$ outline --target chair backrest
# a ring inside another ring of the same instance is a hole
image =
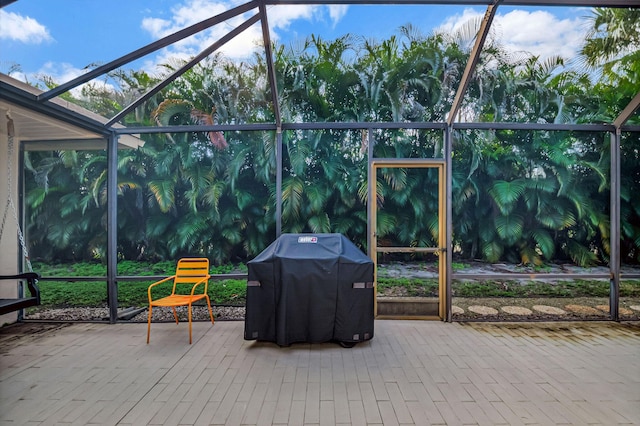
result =
[[[178,284],[188,284],[192,285],[201,280],[209,277],[209,260],[206,258],[181,258],[178,262],[175,275],[173,293],[176,294],[176,288]]]

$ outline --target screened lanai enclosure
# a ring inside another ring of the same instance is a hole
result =
[[[372,259],[376,268],[377,317],[437,318],[446,321],[470,319],[637,319],[640,315],[640,196],[640,0],[478,0],[338,1],[259,0],[233,5],[220,3],[187,20],[148,20],[160,29],[152,42],[107,58],[96,48],[94,61],[78,76],[61,82],[49,76],[30,77],[12,68],[0,77],[0,161],[7,165],[0,188],[4,209],[1,238],[3,276],[33,269],[39,274],[43,304],[60,299],[72,306],[87,293],[100,294],[111,323],[122,320],[124,309],[144,308],[133,299],[151,280],[171,274],[178,257],[206,257],[219,267],[213,277],[220,289],[228,279],[247,280],[243,266],[284,233],[342,233]],[[546,33],[533,42],[524,37],[534,23]],[[10,14],[22,1],[1,0],[0,9]],[[3,286],[1,294],[22,298],[20,286]],[[306,24],[291,30],[292,16],[304,18]],[[399,27],[388,28],[392,16],[402,16]],[[83,10],[67,11],[76,20],[83,20]]]

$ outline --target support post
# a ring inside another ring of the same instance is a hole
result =
[[[18,261],[18,272],[22,274],[25,270],[32,273],[32,268],[30,258],[28,257],[26,248],[29,238],[27,234],[25,206],[25,166],[24,168],[25,160],[24,144],[20,141],[18,144],[18,160],[16,169],[18,182],[16,194],[17,193],[18,204],[16,209],[18,210],[17,215],[19,219],[18,228],[22,230],[23,247],[20,255],[22,255]],[[20,283],[18,290],[18,297],[21,298],[25,297],[25,283]],[[22,309],[18,311],[17,321],[19,322],[23,321],[24,315],[24,310]]]
[[[282,233],[282,196],[283,152],[283,141],[282,130],[279,126],[276,132],[276,197],[276,240]]]
[[[367,205],[367,249],[371,256],[375,256],[376,254],[375,249],[372,251],[373,239],[373,235],[375,231],[371,229],[372,219],[372,207],[376,201],[376,195],[375,176],[372,176],[373,146],[373,135],[371,129],[367,129],[367,180],[368,184]]]
[[[116,323],[118,314],[118,291],[116,278],[117,276],[117,160],[118,153],[117,150],[118,138],[116,133],[112,132],[109,137],[107,143],[107,211],[107,296],[109,311],[109,322],[112,324]]]
[[[619,321],[619,300],[620,278],[620,226],[621,222],[620,213],[620,146],[621,132],[618,126],[613,134],[611,134],[610,153],[611,160],[610,173],[611,188],[610,189],[610,255],[609,259],[610,275],[610,284],[609,309],[611,321]]]
[[[445,144],[444,148],[445,170],[445,202],[446,222],[445,227],[446,231],[446,269],[445,286],[446,290],[445,297],[445,322],[452,322],[452,254],[453,250],[452,237],[452,165],[453,158],[452,153],[452,127],[448,125],[444,132]]]
[[[370,257],[373,261],[374,267],[374,317],[377,316],[377,269],[378,261],[377,254],[376,226],[373,219],[377,206],[377,195],[376,172],[373,168],[374,150],[374,144],[373,131],[369,128],[367,131],[367,204],[367,249]]]
[[[277,163],[276,180],[276,239],[282,234],[282,194],[283,152],[282,121],[278,95],[278,91],[276,73],[268,21],[267,10],[265,3],[261,2],[258,7],[264,44],[268,78],[273,106],[274,117],[276,126],[276,159]]]

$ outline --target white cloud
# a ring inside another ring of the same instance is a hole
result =
[[[287,29],[293,21],[301,19],[311,21],[319,8],[318,6],[304,5],[289,5],[285,6],[274,6],[268,9],[267,14],[270,27],[275,30],[280,29]]]
[[[453,33],[461,29],[467,22],[478,18],[482,18],[484,14],[476,11],[472,9],[465,9],[461,16],[459,14],[447,17],[445,20],[436,30],[440,32]]]
[[[170,21],[158,18],[144,18],[141,25],[142,29],[148,32],[152,37],[157,38],[161,38],[171,33],[166,29],[170,28],[171,23]]]
[[[580,19],[560,19],[548,12],[544,11],[527,12],[520,10],[516,10],[499,17],[497,22],[498,28],[502,31],[501,38],[503,45],[509,50],[518,51],[516,50],[526,51],[539,56],[543,59],[558,55],[565,58],[571,58],[575,57],[585,38],[585,30]]]
[[[229,4],[208,0],[189,0],[183,4],[172,8],[171,11],[171,18],[165,19],[150,17],[144,18],[142,24],[142,28],[150,33],[153,38],[161,38],[179,30],[197,23],[207,18],[220,14],[229,8]]]
[[[149,16],[143,19],[141,27],[155,39],[161,38],[208,18],[219,14],[237,5],[235,0],[228,1],[210,0],[186,0],[172,8],[170,17],[164,18]],[[161,52],[152,60],[147,61],[145,67],[149,70],[154,69],[157,64],[162,64],[176,58],[187,59],[197,54],[230,32],[257,12],[257,8],[248,12],[219,24],[172,45]],[[270,6],[267,11],[267,15],[272,39],[279,40],[279,31],[287,31],[296,20],[311,21],[323,19],[323,14],[327,15],[334,25],[342,19],[348,10],[348,6],[339,6],[286,5],[288,6]],[[249,57],[262,46],[262,30],[259,22],[234,38],[219,49],[228,59],[244,59]]]
[[[73,79],[87,72],[87,69],[80,69],[75,67],[71,64],[67,63],[61,63],[47,62],[39,69],[38,74],[49,76],[57,83],[63,83]]]
[[[144,18],[141,25],[154,39],[158,39],[219,14],[234,6],[228,3],[211,0],[188,0],[172,8],[170,18],[164,19],[153,17]],[[165,63],[174,59],[187,59],[198,54],[237,27],[256,13],[258,9],[230,19],[178,42],[165,49],[152,61],[156,64]],[[256,40],[261,40],[261,32],[259,24],[255,24],[237,36],[218,50],[230,58],[245,58],[251,55],[256,47]],[[151,62],[147,62],[147,67],[155,67]]]
[[[328,7],[329,11],[329,15],[334,26],[339,22],[342,20],[342,19],[346,14],[348,10],[348,5],[329,5]]]
[[[532,11],[514,10],[505,14],[496,13],[491,30],[491,36],[503,46],[509,52],[526,52],[538,56],[542,61],[552,56],[561,56],[565,58],[571,58],[575,57],[584,40],[585,30],[581,18],[567,19],[560,19],[551,13],[541,10]],[[438,30],[451,33],[460,30],[469,21],[475,19],[481,19],[484,13],[466,9],[463,14],[450,17],[445,20]]]
[[[38,44],[53,40],[49,33],[48,29],[34,19],[0,9],[0,27],[3,29],[0,32],[0,39],[4,39],[15,40],[23,43],[32,44]]]
[[[67,63],[62,63],[46,62],[32,77],[33,80],[38,80],[43,76],[50,77],[54,83],[62,84],[72,80],[91,70],[85,68],[81,69],[75,67],[71,64]],[[70,90],[74,97],[81,98],[82,96],[82,87],[86,85],[86,84],[98,87],[103,87],[109,90],[115,90],[114,86],[101,79],[96,79]]]

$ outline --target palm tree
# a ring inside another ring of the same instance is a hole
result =
[[[594,8],[588,18],[590,27],[585,43],[580,51],[583,61],[589,70],[595,70],[599,80],[591,92],[593,118],[609,121],[613,120],[640,90],[640,81],[637,76],[640,72],[640,10],[636,8]],[[640,159],[638,155],[640,140],[631,133],[622,133],[620,153],[621,157],[621,213],[622,217],[621,238],[622,261],[640,263],[640,199],[631,195],[640,191]],[[638,123],[638,119],[636,115],[629,120],[629,124]]]
[[[608,152],[601,134],[504,131],[457,131],[454,136],[453,169],[454,242],[464,257],[538,264],[553,259],[570,259],[579,264],[590,264],[607,258]],[[144,136],[145,145],[137,150],[119,153],[118,182],[119,249],[122,256],[171,258],[184,254],[201,254],[218,261],[245,259],[260,252],[275,236],[276,139],[274,132],[212,132],[208,131]],[[442,121],[448,111],[469,52],[472,21],[465,32],[451,36],[440,34],[424,36],[409,25],[400,29],[400,34],[383,41],[363,40],[349,35],[328,41],[312,35],[297,52],[277,45],[274,49],[282,118],[289,122],[322,121]],[[462,109],[472,120],[569,123],[615,117],[619,103],[638,92],[639,61],[619,61],[609,77],[594,86],[589,74],[564,70],[561,57],[543,61],[530,55],[510,56],[499,45],[490,42],[480,59]],[[322,131],[284,131],[283,222],[285,232],[342,232],[362,246],[366,243],[367,140],[361,131],[326,130]],[[184,74],[126,118],[124,122],[139,125],[236,124],[274,121],[264,57],[260,55],[239,64],[216,54]],[[28,153],[31,164],[29,200],[40,247],[46,252],[48,217],[70,226],[57,230],[56,247],[75,254],[81,250],[62,242],[82,244],[81,251],[90,252],[105,238],[103,227],[83,224],[89,213],[98,224],[104,217],[105,153],[66,152],[45,154]],[[435,175],[427,170],[382,169],[377,178],[378,234],[392,245],[431,245],[437,238],[437,200]],[[373,132],[375,158],[441,158],[443,142],[441,131],[380,129]],[[638,259],[638,200],[630,195],[639,190],[637,140],[623,135],[623,181],[624,249],[628,259]],[[112,95],[88,88],[88,102],[108,115],[118,111],[156,81],[144,73],[114,73],[121,90]],[[73,204],[56,204],[58,199],[73,200]],[[166,64],[169,73],[181,64]],[[68,222],[58,218],[64,209]],[[75,168],[63,167],[66,160]]]
[[[615,73],[614,69],[618,63],[629,63],[633,61],[637,62],[640,54],[640,10],[636,8],[593,8],[591,16],[587,16],[590,26],[585,43],[581,49],[580,53],[584,58],[586,65],[590,67],[602,67],[605,75]]]
[[[106,211],[105,206],[96,199],[91,187],[93,182],[106,170],[106,162],[96,161],[96,153],[89,151],[56,151],[52,152],[25,152],[26,173],[25,180],[27,227],[27,234],[30,247],[29,251],[34,259],[77,261],[89,258],[94,254],[106,253],[106,235],[104,226]]]
[[[149,221],[155,237],[170,234],[168,255],[173,256],[185,251],[201,253],[220,263],[237,255],[242,258],[259,253],[271,240],[269,236],[274,232],[274,202],[271,189],[275,182],[275,154],[274,135],[268,132],[262,135],[234,132],[229,139],[220,132],[174,133],[160,143],[153,157],[153,177],[149,181],[149,187],[160,209]],[[176,124],[254,121],[268,119],[266,95],[250,90],[252,84],[259,87],[260,77],[254,74],[262,67],[258,60],[255,68],[227,63],[219,56],[185,73],[181,81],[166,94],[166,98],[155,111],[155,118],[161,125]],[[226,69],[223,77],[212,79],[210,75],[221,75],[217,70],[222,66]]]

